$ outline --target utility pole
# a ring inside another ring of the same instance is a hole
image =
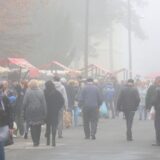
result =
[[[88,46],[89,42],[89,34],[88,36],[89,30],[88,32],[89,28],[89,5],[90,7],[89,3],[90,5],[90,0],[84,0],[86,1],[86,5],[85,3],[86,7],[85,12],[85,42],[84,57],[84,61],[85,75],[86,79],[88,76],[88,58],[89,52],[88,54],[89,50]]]
[[[133,68],[132,63],[132,19],[131,4],[131,0],[128,0],[128,47],[129,51],[128,49],[129,53],[129,77],[132,78],[132,66]]]

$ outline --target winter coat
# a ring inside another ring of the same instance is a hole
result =
[[[53,123],[57,125],[58,123],[58,115],[60,110],[64,105],[64,99],[61,93],[57,90],[50,90],[52,91],[45,89],[44,92],[46,102],[47,106],[47,114],[46,123],[50,123],[53,124]]]
[[[153,105],[156,93],[156,90],[157,86],[156,85],[152,85],[148,88],[145,100],[145,104],[147,109],[151,109],[151,108]]]
[[[67,85],[69,86],[66,86],[66,89],[68,101],[68,105],[69,109],[73,109],[75,102],[75,98],[77,94],[78,90],[77,88],[71,85]]]
[[[152,99],[152,106],[154,106],[156,111],[156,113],[157,111],[159,115],[160,113],[160,87],[157,86],[156,91],[155,89],[154,97]]]
[[[136,111],[138,107],[140,102],[140,98],[139,93],[137,88],[130,86],[126,85],[128,86],[126,86],[122,89],[118,98],[117,105],[117,109],[120,111],[127,111],[125,110],[132,111]]]
[[[56,88],[62,95],[64,99],[64,106],[67,110],[68,108],[68,100],[66,91],[65,87],[60,83],[62,82],[54,82],[54,84]]]
[[[99,108],[102,103],[102,95],[100,94],[100,90],[93,84],[92,83],[88,83],[82,90],[79,98],[79,106],[85,108]]]
[[[45,98],[43,93],[40,89],[36,88],[34,89],[29,89],[27,90],[23,100],[23,108],[24,114],[23,114],[25,119],[28,124],[32,125],[39,124],[43,124],[44,121],[46,117],[47,111],[46,103]]]
[[[2,109],[2,105],[0,108],[0,127],[8,125],[10,129],[11,128],[12,130],[13,126],[13,122],[12,109],[10,105],[10,103],[8,97],[4,95],[2,98],[2,99],[4,106],[5,110]]]

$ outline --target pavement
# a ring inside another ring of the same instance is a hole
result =
[[[152,145],[155,141],[154,125],[153,122],[149,120],[145,121],[140,121],[136,118],[134,121],[133,130],[133,134],[134,142],[127,142],[125,135],[125,122],[122,118],[118,118],[114,120],[110,119],[101,119],[99,122],[98,131],[96,140],[85,140],[84,137],[83,130],[82,126],[75,128],[65,129],[63,133],[64,139],[57,139],[57,147],[49,147],[44,144],[46,144],[44,136],[44,133],[42,133],[41,138],[41,143],[39,147],[33,147],[31,139],[25,140],[22,138],[15,138],[15,144],[6,148],[6,160],[160,160],[160,147],[153,147]]]

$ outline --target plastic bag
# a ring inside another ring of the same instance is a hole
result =
[[[155,118],[155,112],[156,112],[154,107],[152,107],[149,113],[149,120],[154,120]]]
[[[107,117],[108,113],[107,107],[105,103],[103,102],[99,110],[101,118],[102,117]]]

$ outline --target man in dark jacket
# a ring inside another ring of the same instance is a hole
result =
[[[98,117],[99,113],[99,108],[102,103],[102,97],[98,88],[94,85],[93,80],[92,78],[88,78],[86,86],[82,89],[82,91],[80,95],[79,102],[79,106],[81,106],[83,111],[83,119],[84,127],[85,137],[86,139],[90,139],[90,135],[94,141],[96,139],[95,135],[97,130]]]
[[[155,146],[160,146],[160,77],[157,77],[155,80],[154,84],[150,86],[147,92],[146,99],[146,107],[149,111],[153,105],[155,109],[155,125],[156,139],[156,143],[152,145]]]
[[[133,119],[136,111],[138,107],[140,102],[140,98],[139,94],[138,89],[134,87],[134,81],[131,79],[130,79],[125,87],[122,89],[120,94],[118,98],[117,104],[117,108],[118,110],[123,112],[125,116],[126,120],[127,130],[127,141],[132,141],[132,129]]]

